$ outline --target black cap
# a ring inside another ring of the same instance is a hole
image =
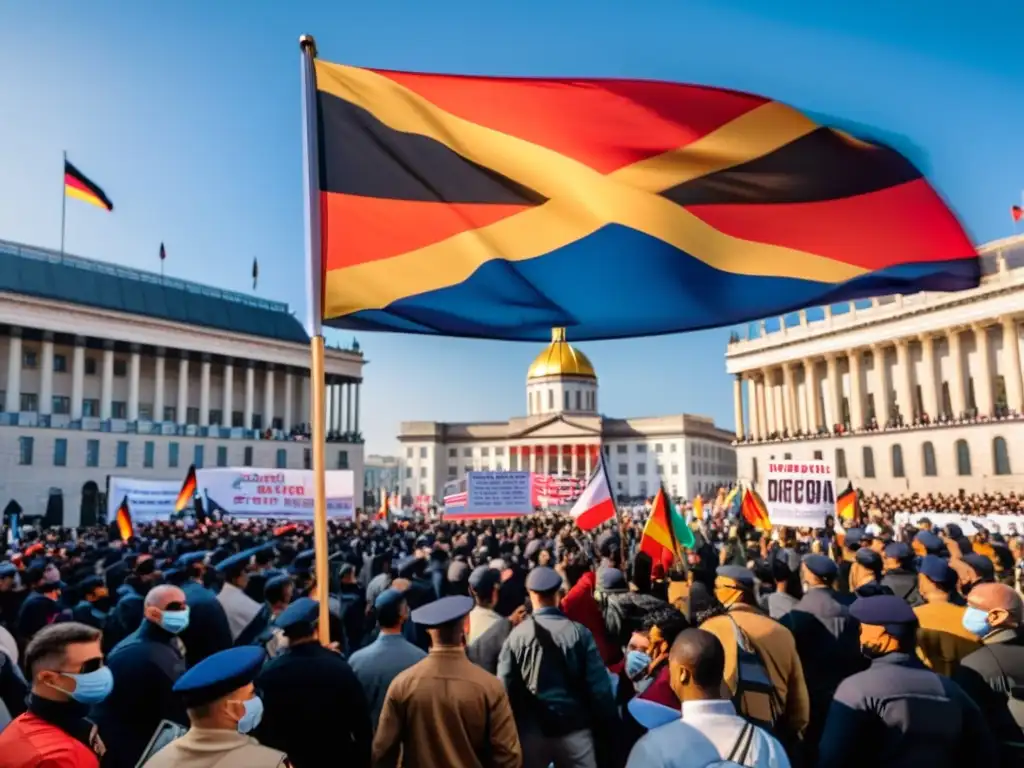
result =
[[[877,626],[916,625],[918,620],[913,610],[904,599],[893,595],[879,595],[868,597],[861,597],[854,601],[850,608],[850,615],[863,624]]]
[[[974,553],[969,553],[962,556],[961,560],[972,568],[983,581],[993,581],[995,573],[992,561],[986,556]]]
[[[865,548],[861,548],[856,552],[855,559],[857,563],[875,572],[881,572],[883,565],[881,556],[873,550]]]
[[[562,578],[557,572],[550,568],[542,566],[532,569],[529,573],[526,580],[526,588],[530,591],[540,593],[548,593],[553,592],[561,586],[562,582]]]
[[[922,557],[919,568],[919,572],[935,584],[948,589],[954,587],[956,583],[956,575],[946,560],[936,555],[930,554]]]
[[[411,612],[411,618],[414,623],[427,627],[438,627],[456,622],[466,616],[474,607],[474,600],[467,596],[448,596],[432,602]]]
[[[912,553],[910,548],[906,543],[900,542],[894,542],[887,545],[884,551],[885,557],[896,560],[901,561],[911,558]]]
[[[312,633],[319,616],[319,601],[304,596],[292,602],[277,618],[274,622],[275,626],[283,630],[286,636],[306,637]]]
[[[473,592],[480,596],[489,598],[494,587],[501,583],[501,572],[495,569],[485,565],[480,566],[473,570],[469,577],[468,583]]]
[[[174,684],[173,691],[181,695],[186,708],[192,708],[211,703],[254,681],[263,665],[266,655],[261,646],[243,646],[218,652],[201,661],[182,675]]]
[[[600,568],[598,574],[598,587],[604,592],[619,592],[628,591],[629,586],[625,576],[621,570],[610,567]]]
[[[251,564],[252,552],[247,550],[230,556],[222,560],[215,566],[215,570],[219,573],[231,577],[239,575]]]
[[[838,573],[838,567],[834,561],[824,555],[818,554],[809,554],[803,558],[803,564],[809,572],[820,578],[827,580],[834,579]]]
[[[747,589],[753,589],[755,582],[755,578],[753,572],[749,569],[745,567],[732,565],[723,565],[716,568],[716,576],[731,580],[737,584],[740,588]]]

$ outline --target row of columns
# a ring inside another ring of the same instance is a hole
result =
[[[550,452],[551,446],[510,446],[510,464],[509,469],[551,475],[566,474],[562,471],[565,464],[564,458],[566,454],[565,448],[569,448],[569,475],[574,477],[579,476],[582,470],[584,477],[589,477],[593,470],[595,457],[594,450],[599,450],[599,446],[587,445],[566,446],[560,445],[555,446],[555,452]]]
[[[359,434],[359,403],[361,383],[352,381],[336,382],[328,380],[326,394],[326,414],[327,420],[326,429],[331,432]]]
[[[734,381],[735,430],[738,438],[749,436],[758,441],[774,433],[816,432],[820,428],[841,422],[842,382],[838,367],[839,355],[831,353],[824,356],[826,369],[824,403],[829,414],[822,413],[816,357],[737,375]],[[910,339],[902,338],[889,343],[870,344],[874,362],[871,373],[876,418],[881,425],[887,421],[891,408],[891,391],[895,391],[897,404],[904,419],[911,420],[915,412],[913,372],[909,353]],[[1000,320],[1004,340],[1002,351],[1007,403],[1011,409],[1024,413],[1024,396],[1017,319],[1003,316]],[[990,362],[987,324],[973,324],[970,328],[975,338],[978,365],[974,393],[978,413],[991,416],[994,406],[993,378]],[[923,411],[934,420],[938,415],[942,380],[935,363],[935,335],[923,334],[919,337],[926,380],[920,381]],[[945,333],[952,363],[949,393],[953,415],[958,416],[967,410],[966,384],[964,379],[961,329],[953,329]],[[857,430],[865,424],[866,399],[862,384],[862,350],[850,349],[845,352],[849,367],[849,421]],[[892,386],[886,382],[885,353],[889,346],[895,346],[896,364]],[[802,403],[796,383],[796,366],[802,366],[804,386]],[[745,428],[743,414],[743,380],[747,385],[748,423]],[[782,385],[777,385],[777,370],[782,370]]]

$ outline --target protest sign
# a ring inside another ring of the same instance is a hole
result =
[[[313,519],[313,473],[309,470],[288,469],[218,468],[197,470],[197,486],[207,512],[216,512],[218,507],[227,515],[243,518]],[[354,476],[352,470],[330,470],[325,472],[327,514],[329,518],[351,518],[354,513]]]
[[[170,519],[175,510],[175,503],[182,486],[181,479],[169,480],[155,480],[110,476],[107,494],[107,520],[112,521],[116,519],[117,510],[122,501],[127,497],[129,509],[133,520],[138,523],[166,520]]]
[[[765,501],[772,525],[809,528],[824,528],[826,516],[835,514],[834,470],[830,463],[818,460],[806,461],[786,460],[768,463],[766,479],[767,490]]]
[[[445,488],[445,515],[449,518],[485,518],[508,517],[530,514],[534,511],[531,489],[531,472],[493,471],[469,472],[464,480]]]

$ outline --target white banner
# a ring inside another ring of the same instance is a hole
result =
[[[238,468],[197,469],[198,492],[208,512],[219,507],[225,514],[241,518],[313,519],[313,474],[311,470]],[[332,470],[325,473],[328,518],[352,518],[354,513],[354,473],[350,470]]]
[[[174,512],[175,503],[182,486],[183,479],[169,480],[154,480],[112,476],[109,480],[107,499],[108,504],[107,521],[115,520],[117,509],[126,496],[133,521],[137,523],[164,520],[169,520]]]
[[[771,523],[775,525],[803,528],[824,528],[826,515],[835,515],[834,469],[830,463],[823,461],[785,461],[769,462],[767,469],[765,501]]]
[[[1024,533],[1024,515],[974,515],[966,516],[952,513],[922,512],[916,513],[900,512],[895,514],[895,521],[898,528],[907,525],[917,526],[917,522],[923,518],[930,520],[934,526],[941,528],[951,523],[957,524],[966,536],[973,536],[977,530],[975,523],[983,527],[991,533],[999,532],[1005,535],[1011,530],[1009,526],[1013,525],[1018,533]]]

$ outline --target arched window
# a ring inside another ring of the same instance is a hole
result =
[[[937,476],[937,470],[935,452],[932,442],[926,441],[922,446],[922,450],[923,472],[924,476],[932,477]]]
[[[844,478],[848,477],[846,463],[845,449],[838,448],[840,449],[836,449],[835,459],[836,469],[836,476],[840,478]]]
[[[993,439],[993,463],[995,475],[1011,475],[1011,467],[1007,444],[1003,437],[997,437]]]
[[[970,450],[966,440],[961,439],[956,441],[955,445],[957,464],[957,471],[959,476],[972,476],[971,465]]]
[[[863,476],[866,478],[875,478],[875,470],[872,447],[864,446],[862,450],[863,472]]]
[[[894,478],[901,478],[905,477],[902,449],[899,444],[894,444],[891,448],[892,474]]]

